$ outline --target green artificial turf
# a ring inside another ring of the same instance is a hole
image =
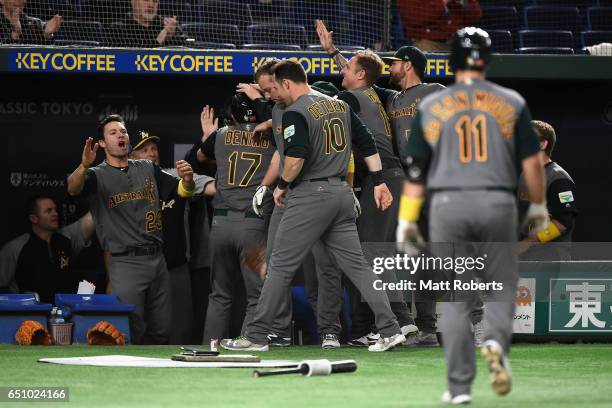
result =
[[[327,358],[331,360],[354,359],[358,362],[358,372],[324,377],[278,376],[256,379],[251,376],[253,369],[212,369],[80,367],[37,363],[38,358],[120,354],[155,357],[168,357],[177,351],[177,347],[163,346],[92,347],[87,346],[27,347],[0,345],[0,386],[68,386],[70,394],[70,403],[0,403],[0,406],[20,406],[147,407],[153,406],[180,407],[409,407],[443,406],[438,400],[445,387],[445,368],[441,349],[399,348],[391,352],[370,353],[366,350],[346,347],[339,350],[322,350],[315,346],[274,349],[266,353],[255,353],[269,359],[310,359]],[[553,345],[515,345],[511,357],[514,376],[512,393],[504,398],[494,395],[488,384],[488,374],[482,360],[478,358],[478,374],[473,389],[474,407],[612,407],[612,347],[608,345]]]

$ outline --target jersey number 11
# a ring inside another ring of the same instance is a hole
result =
[[[487,137],[486,118],[484,114],[478,114],[473,119],[468,115],[464,115],[459,118],[455,125],[455,129],[459,138],[459,158],[462,163],[472,163],[473,155],[476,162],[487,162]],[[474,144],[474,150],[472,147]]]

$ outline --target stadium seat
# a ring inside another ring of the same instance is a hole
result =
[[[507,30],[488,30],[488,33],[491,38],[491,48],[492,52],[497,53],[514,53],[514,49],[512,37],[511,32]]]
[[[74,20],[70,21],[63,21],[59,30],[55,35],[54,40],[59,41],[63,40],[68,41],[93,41],[101,43],[104,43],[105,39],[105,32],[101,23],[97,21],[81,20]]]
[[[508,30],[515,34],[519,26],[517,9],[514,7],[488,7],[482,9],[483,13],[478,26],[486,30]]]
[[[587,14],[588,28],[591,30],[612,30],[612,7],[592,7],[588,9]]]
[[[301,46],[294,44],[242,44],[242,48],[246,50],[276,50],[297,51],[301,51]]]
[[[237,25],[243,34],[246,27],[253,24],[253,20],[251,12],[250,5],[226,1],[205,1],[193,6],[193,21],[208,24],[220,24]]]
[[[362,46],[346,45],[335,44],[336,48],[337,48],[342,51],[356,51],[365,50],[365,47]],[[307,46],[308,51],[321,51],[323,50],[321,45],[319,44],[312,44]]]
[[[574,48],[574,39],[571,31],[551,30],[521,30],[519,33],[519,44],[521,48],[540,47],[557,47]]]
[[[606,42],[608,43],[612,43],[612,31],[586,31],[581,33],[581,43],[583,47],[595,45]]]
[[[250,3],[251,13],[255,24],[262,24],[283,23],[286,19],[286,17],[290,10],[290,0],[270,0],[266,2],[261,2],[257,0]]]
[[[596,5],[597,0],[535,0],[535,5],[542,6],[556,6],[573,7],[577,7],[582,10],[592,6]]]
[[[292,24],[258,24],[248,26],[246,36],[248,43],[263,44],[273,44],[277,43],[282,44],[297,44],[304,48],[307,44],[306,35],[306,31],[303,26]]]
[[[517,9],[521,8],[527,4],[531,4],[532,0],[482,0],[478,3],[483,7],[516,7]]]
[[[181,24],[181,28],[188,38],[194,38],[196,42],[209,43],[236,44],[241,44],[241,36],[237,25],[221,24],[191,23]]]
[[[520,54],[574,54],[573,48],[555,47],[525,47],[518,50]]]
[[[297,24],[305,27],[308,39],[307,43],[314,44],[319,42],[315,27],[315,20],[320,19],[324,21],[329,30],[334,31],[334,40],[339,43],[350,44],[354,44],[354,32],[348,27],[347,12],[344,6],[344,2],[335,0],[292,0],[293,6],[285,16],[284,24]]]
[[[175,0],[160,0],[158,11],[158,15],[163,16],[176,16],[179,24],[192,22],[193,17],[193,13],[191,4],[183,1]]]
[[[235,44],[225,43],[204,42],[200,42],[196,41],[192,44],[189,45],[193,48],[202,49],[210,49],[214,50],[225,49],[235,49],[237,48]]]
[[[568,30],[574,32],[579,32],[580,21],[578,8],[574,7],[548,6],[529,6],[524,9],[524,15],[527,29],[556,30]]]

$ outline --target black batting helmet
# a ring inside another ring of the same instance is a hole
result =
[[[237,93],[231,97],[229,108],[229,112],[238,123],[252,123],[257,121],[255,111],[252,103],[250,99],[243,93]]]
[[[457,31],[453,36],[450,59],[450,64],[453,71],[462,70],[475,70],[480,71],[484,70],[489,60],[491,52],[491,40],[487,32],[479,28],[473,27],[466,27]]]

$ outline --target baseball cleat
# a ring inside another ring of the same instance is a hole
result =
[[[439,347],[440,345],[436,333],[431,333],[419,332],[417,338],[416,342],[414,344],[415,347]]]
[[[268,351],[269,347],[267,344],[263,345],[253,343],[244,336],[241,336],[234,339],[223,339],[220,343],[221,347],[228,350],[237,351]]]
[[[366,347],[375,343],[380,338],[380,334],[376,334],[371,332],[368,334],[358,338],[348,341],[348,344],[352,346],[359,347]]]
[[[267,337],[269,346],[282,347],[286,347],[291,346],[291,338],[287,337],[282,337],[275,334],[274,333],[270,333]]]
[[[403,343],[407,339],[403,334],[399,333],[394,335],[390,337],[380,337],[378,341],[374,344],[368,347],[368,351],[373,352],[383,352],[391,349],[398,345]]]
[[[470,404],[472,401],[471,395],[467,394],[463,394],[457,395],[453,397],[449,391],[445,391],[442,396],[441,401],[443,403],[449,404],[451,405]]]
[[[326,334],[322,336],[322,348],[325,349],[331,349],[340,348],[341,346],[337,335],[333,334]]]
[[[409,346],[413,344],[417,341],[418,337],[418,327],[413,324],[409,324],[404,326],[400,327],[401,333],[405,336],[406,340],[402,343],[405,346]]]
[[[511,370],[508,358],[505,355],[499,343],[493,340],[486,340],[481,348],[481,353],[488,365],[490,373],[490,382],[494,392],[499,395],[507,395],[511,390]]]

